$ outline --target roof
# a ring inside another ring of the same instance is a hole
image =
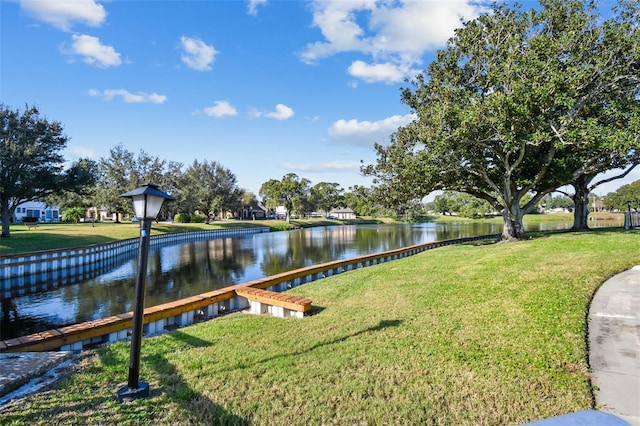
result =
[[[335,208],[330,211],[330,213],[354,213],[354,212],[351,208],[347,207],[345,208]]]

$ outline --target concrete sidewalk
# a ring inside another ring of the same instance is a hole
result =
[[[589,323],[590,365],[592,372],[592,382],[596,389],[596,401],[598,409],[615,415],[625,420],[634,426],[640,426],[640,265],[608,279],[596,293],[592,302],[589,314]]]
[[[6,403],[12,399],[21,397],[36,391],[50,382],[57,380],[57,369],[66,365],[73,361],[74,355],[72,352],[18,352],[14,353],[0,353],[0,409]]]

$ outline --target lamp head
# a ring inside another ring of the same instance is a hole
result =
[[[135,214],[138,219],[150,219],[152,220],[156,218],[164,201],[173,201],[175,198],[158,189],[157,185],[149,182],[133,190],[119,195],[122,197],[131,198]]]

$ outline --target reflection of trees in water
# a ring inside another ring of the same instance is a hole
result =
[[[149,254],[147,273],[145,306],[152,306],[206,292],[256,278],[246,278],[247,270],[256,275],[268,276],[307,266],[410,246],[424,242],[501,232],[501,225],[476,224],[481,226],[423,226],[417,225],[339,226],[263,234],[249,238],[223,238],[155,248]],[[133,310],[133,296],[137,266],[137,256],[121,264],[116,271],[95,278],[29,295],[24,295],[2,300],[2,337],[8,338],[127,312]],[[35,304],[41,305],[42,313],[26,317],[22,312],[31,312]]]
[[[98,278],[41,292],[35,295],[2,299],[2,335],[4,339],[115,315],[133,310],[133,297],[137,267],[137,258],[130,260],[132,275],[103,282]],[[187,243],[174,247],[161,248],[152,250],[149,255],[147,272],[145,306],[152,306],[206,292],[231,285],[243,276],[246,266],[255,263],[255,255],[251,246],[243,248],[237,239],[227,238]],[[42,308],[49,311],[36,318],[28,318],[20,315],[19,305],[28,306],[33,298],[46,300],[57,307]],[[55,312],[60,306],[73,307],[72,311]],[[54,303],[55,299],[62,303]]]
[[[154,255],[154,263],[149,265],[149,273],[147,279],[147,289],[146,306],[151,306],[187,297],[232,285],[243,276],[246,267],[255,262],[255,256],[251,248],[243,248],[238,239],[227,238],[205,241],[193,242],[180,246],[179,253],[156,251]],[[179,258],[165,259],[161,256],[171,256]]]
[[[4,340],[16,337],[30,334],[49,329],[57,327],[53,322],[44,321],[39,318],[27,315],[21,315],[15,302],[14,298],[0,298],[0,340]]]
[[[329,262],[333,260],[356,257],[362,255],[381,252],[409,246],[423,242],[428,241],[424,234],[430,232],[425,228],[416,227],[409,225],[379,226],[341,226],[303,229],[287,233],[287,238],[280,238],[264,239],[262,248],[263,258],[260,266],[265,276],[273,275],[302,267]]]
[[[318,228],[315,233],[304,230],[291,231],[286,233],[286,238],[266,238],[262,240],[263,244],[260,248],[263,257],[260,267],[265,276],[269,276],[311,265],[316,264],[324,263],[335,259],[335,250],[330,241],[330,237],[327,233],[327,228]]]

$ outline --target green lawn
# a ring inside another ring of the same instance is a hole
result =
[[[590,299],[599,285],[611,276],[640,263],[640,231],[602,230],[582,233],[547,234],[518,243],[452,246],[429,251],[415,256],[345,273],[298,287],[290,292],[312,298],[318,312],[303,319],[283,319],[237,313],[143,341],[141,377],[151,384],[152,397],[123,404],[115,402],[116,389],[127,380],[129,343],[119,343],[83,353],[81,365],[55,387],[10,404],[0,410],[0,425],[109,424],[223,424],[270,425],[337,424],[344,425],[423,424],[482,425],[517,424],[592,407],[593,396],[589,381],[586,316]]]

